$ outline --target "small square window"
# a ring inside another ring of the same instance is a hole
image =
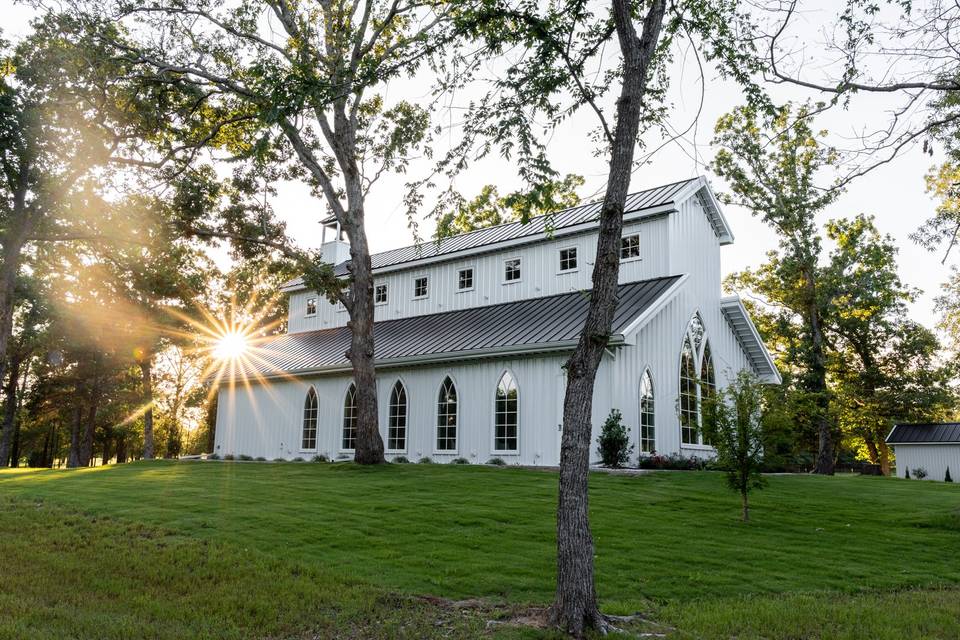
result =
[[[559,267],[560,271],[572,271],[578,269],[577,252],[577,247],[570,247],[572,248],[561,249],[559,253]]]
[[[316,314],[317,310],[317,298],[308,298],[306,301],[306,316],[312,316]]]
[[[351,287],[345,287],[342,291],[341,297],[344,299],[351,300]],[[346,311],[346,306],[340,301],[338,301],[336,307],[337,312],[342,312]]]
[[[458,290],[468,290],[474,288],[474,273],[473,268],[466,268],[458,271]]]
[[[621,247],[620,256],[621,260],[626,260],[640,257],[640,239],[639,234],[633,234],[628,236],[624,236],[621,241]]]
[[[375,285],[375,304],[386,304],[388,300],[387,291],[387,284]]]
[[[422,298],[427,297],[428,293],[428,278],[424,276],[420,277],[414,279],[414,298]]]
[[[515,258],[504,261],[504,282],[513,282],[521,280],[521,258]]]

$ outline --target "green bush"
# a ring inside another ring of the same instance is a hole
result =
[[[324,454],[319,454],[312,457],[312,462],[319,463],[326,463],[330,461],[329,457]]]
[[[947,482],[952,483],[953,481],[951,476],[949,467],[947,467],[945,476],[944,481]]]
[[[622,422],[622,415],[620,411],[613,408],[602,426],[601,435],[597,438],[598,450],[603,466],[611,468],[622,468],[627,464],[634,447],[629,441],[629,431]]]
[[[463,465],[469,465],[470,463],[468,459],[463,457],[459,457],[452,460],[450,464]]]
[[[911,479],[909,467],[905,469],[905,474],[904,478],[907,479]]]
[[[393,463],[400,464],[406,464],[410,462],[408,458],[406,456],[400,455],[395,457],[394,457],[391,462]]]
[[[418,464],[432,464],[433,460],[429,457],[424,456],[426,457],[423,457],[418,460]]]
[[[267,461],[265,457],[261,456],[259,456],[255,458],[256,461],[261,462],[265,462]]]
[[[919,467],[913,470],[914,477],[921,480],[927,477],[927,472],[925,468]]]
[[[220,456],[218,454],[214,453],[207,456],[207,459],[210,460],[220,460]]]
[[[277,463],[286,462],[286,459],[279,457],[273,459],[273,462]]]
[[[223,456],[223,459],[226,461],[233,461],[235,458],[236,457],[232,454],[227,454]]]
[[[506,462],[501,458],[497,457],[493,457],[486,462],[487,465],[500,466],[506,466]]]
[[[240,454],[238,457],[239,460],[244,461],[252,461],[254,457],[244,454]]]
[[[642,469],[665,470],[706,470],[710,465],[710,461],[705,459],[694,456],[689,457],[678,454],[663,455],[654,453],[649,455],[644,455],[640,457],[638,467]]]
[[[294,462],[305,462],[306,460],[302,457],[296,457],[291,460]]]

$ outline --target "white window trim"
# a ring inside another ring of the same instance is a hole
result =
[[[456,293],[465,293],[475,290],[476,284],[477,269],[472,265],[457,268],[456,285],[457,283]],[[459,288],[460,273],[466,270],[472,270],[471,286],[467,288]]]
[[[337,448],[338,454],[355,454],[355,448],[351,449],[342,449],[343,437],[344,403],[345,405],[346,394],[353,382],[352,381],[345,386],[342,390],[340,396],[341,400],[339,410],[339,416],[337,436]],[[356,432],[354,436],[356,439]]]
[[[305,299],[305,310],[304,317],[308,318],[310,317],[314,317],[317,315],[318,303],[317,305],[318,299],[317,297],[308,297]],[[309,309],[309,303],[310,299],[314,301],[314,310],[312,313],[306,310]]]
[[[375,284],[374,295],[374,302],[375,306],[383,306],[389,304],[389,287],[386,282],[379,284]],[[376,302],[376,291],[377,287],[381,287],[381,286],[386,288],[387,300],[380,302]],[[428,288],[429,291],[429,285]]]
[[[558,266],[557,274],[559,275],[575,273],[579,271],[580,259],[579,246],[575,245],[560,247],[557,252]],[[576,256],[577,266],[569,269],[564,269],[561,267],[562,259],[562,252],[571,250],[571,249],[576,251]]]
[[[315,453],[318,451],[320,430],[320,407],[319,396],[314,385],[310,385],[306,395],[309,395],[309,391],[312,389],[317,400],[317,409],[315,429],[316,431],[314,438],[315,442],[315,446],[312,448],[303,448],[304,415],[303,417],[304,408],[301,406],[300,417],[300,432],[298,453]]]
[[[434,403],[433,448],[433,455],[459,455],[459,447],[461,440],[461,424],[460,420],[461,412],[461,407],[460,388],[456,380],[452,374],[446,373],[441,380],[440,384],[437,388]],[[438,424],[436,424],[437,412],[437,400],[439,396],[439,392],[442,388],[444,381],[448,378],[451,380],[457,392],[456,413],[456,440],[457,446],[453,449],[436,449]]]
[[[414,294],[411,299],[414,300],[424,300],[430,298],[430,279],[428,274],[422,274],[413,277],[413,292]],[[426,278],[427,282],[426,288],[427,292],[426,294],[420,296],[416,295],[416,281],[423,278]]]
[[[511,285],[519,283],[523,281],[523,274],[524,272],[522,256],[513,256],[502,260],[501,268],[502,285]],[[515,261],[513,260],[519,261],[520,278],[509,280],[506,279],[506,266],[508,262]]]
[[[496,379],[493,389],[493,398],[494,406],[492,414],[490,445],[491,457],[508,456],[520,456],[521,428],[521,410],[522,406],[519,400],[520,393],[518,379],[513,370],[509,368],[504,368]],[[518,405],[517,410],[517,448],[510,450],[507,449],[501,450],[496,449],[496,396],[500,381],[508,371],[517,388]]]
[[[638,240],[638,248],[639,254],[633,257],[623,258],[621,254],[620,262],[622,263],[640,261],[642,260],[641,241],[641,235],[639,231],[633,232],[623,235],[621,239],[621,245],[620,250],[622,253],[622,241],[627,238],[634,236],[636,236]]]
[[[406,403],[404,434],[404,443],[405,447],[402,449],[392,449],[385,447],[385,454],[394,455],[408,455],[410,436],[410,417],[411,409],[409,395],[408,386],[402,377],[398,377],[390,387],[389,393],[387,397],[387,409],[386,432],[385,445],[389,443],[390,436],[389,432],[390,426],[390,400],[393,391],[398,381],[403,386]]]

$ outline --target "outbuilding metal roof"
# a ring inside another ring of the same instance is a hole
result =
[[[516,352],[537,352],[567,349],[575,345],[586,317],[590,292],[572,292],[563,294],[500,304],[378,322],[374,324],[375,358],[378,365],[408,363],[419,360],[433,361]],[[274,377],[301,373],[346,370],[351,366],[345,355],[350,343],[350,331],[346,326],[317,331],[297,333],[272,338],[255,345],[248,356],[236,364],[235,378]],[[622,340],[621,331],[669,292],[682,276],[671,276],[621,285],[618,290],[619,299],[614,319],[612,344]]]
[[[949,443],[960,444],[960,423],[928,423],[926,424],[899,424],[894,427],[886,439],[887,444],[928,443]]]
[[[595,201],[551,214],[531,218],[527,223],[515,222],[503,224],[443,239],[439,242],[431,241],[374,254],[371,257],[373,269],[378,269],[423,259],[451,254],[545,233],[549,230],[555,233],[562,229],[597,220],[603,201]],[[665,207],[675,203],[681,197],[686,197],[696,184],[709,189],[705,178],[699,177],[657,187],[628,195],[625,203],[624,214]],[[727,242],[732,241],[732,234],[712,196],[704,198],[704,205],[710,220],[722,241]],[[283,285],[282,290],[292,290],[302,286],[302,279],[298,278]],[[346,275],[348,261],[335,266],[336,275]]]

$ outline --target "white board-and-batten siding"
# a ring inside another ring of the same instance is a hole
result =
[[[925,470],[927,474],[925,480],[944,481],[948,467],[954,482],[960,482],[960,444],[940,443],[900,443],[892,445],[894,449],[897,475],[904,478],[908,468],[911,478],[917,479],[915,470],[919,468]]]

